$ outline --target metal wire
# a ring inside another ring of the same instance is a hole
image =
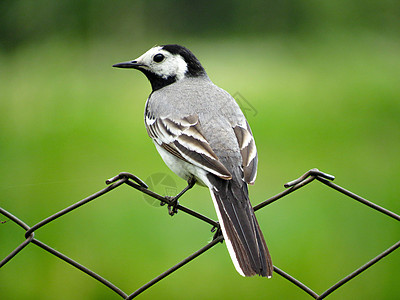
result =
[[[135,298],[158,282],[174,272],[213,247],[224,240],[220,230],[217,230],[213,240],[203,247],[136,290],[135,292],[128,294],[106,279],[60,252],[43,243],[35,238],[35,232],[45,225],[50,223],[56,219],[107,193],[124,184],[129,186],[158,200],[163,204],[170,206],[174,206],[174,210],[179,210],[213,226],[211,232],[220,226],[217,222],[199,213],[179,204],[176,200],[184,193],[180,192],[176,198],[162,196],[148,189],[147,185],[140,179],[134,175],[124,172],[106,181],[107,187],[82,200],[79,201],[30,227],[21,220],[9,212],[0,207],[0,213],[25,230],[25,240],[0,262],[0,268],[12,259],[26,247],[31,243],[64,261],[90,276],[99,282],[106,286],[126,300]],[[334,176],[324,173],[316,169],[311,169],[299,178],[285,184],[285,190],[255,206],[254,209],[256,211],[282,198],[316,180],[329,187],[365,205],[400,222],[400,216],[361,197],[333,183]],[[320,294],[318,294],[301,282],[276,266],[274,266],[274,272],[286,279],[311,296],[316,299],[323,299],[392,252],[400,247],[400,240],[393,245]],[[189,185],[184,191],[190,188]]]

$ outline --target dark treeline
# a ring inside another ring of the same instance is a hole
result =
[[[237,0],[208,1],[204,0],[190,1],[185,0],[149,1],[140,0],[136,1],[64,0],[0,0],[0,41],[2,49],[13,48],[21,44],[56,35],[87,39],[109,35],[135,35],[144,36],[150,33],[174,35],[242,35],[271,33],[272,34],[305,34],[329,30],[340,31],[354,31],[361,30],[394,33],[399,32],[400,18],[400,0],[335,0],[331,1],[311,0],[284,0],[280,1],[264,0],[249,1]]]

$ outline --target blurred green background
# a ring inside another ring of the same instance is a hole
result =
[[[399,214],[400,122],[400,2],[391,0],[287,1],[94,1],[2,0],[0,4],[0,193],[0,206],[16,215],[30,226],[104,187],[104,180],[123,171],[129,171],[144,179],[149,178],[156,191],[164,194],[184,187],[185,183],[165,166],[147,135],[143,122],[143,109],[151,86],[140,72],[112,69],[111,64],[137,57],[156,44],[179,43],[191,49],[203,64],[212,80],[232,94],[239,93],[252,109],[247,114],[259,150],[259,169],[256,184],[250,188],[252,203],[256,204],[283,190],[283,185],[313,167],[335,175],[337,183]],[[93,270],[129,293],[203,246],[211,239],[210,226],[181,213],[171,218],[165,209],[152,204],[138,192],[125,185],[36,231],[37,238]],[[400,235],[399,223],[315,182],[256,213],[275,264],[319,293],[396,242]],[[273,279],[243,278],[236,273],[224,245],[219,245],[141,295],[141,299],[311,299],[308,295],[276,274]],[[120,299],[117,295],[88,276],[32,244],[0,270],[0,299]],[[400,254],[398,250],[332,294],[329,299],[400,299]],[[183,204],[216,219],[208,190],[197,187],[180,199]],[[23,241],[23,231],[10,221],[0,225],[0,258],[4,257]],[[163,186],[162,178],[171,181]]]

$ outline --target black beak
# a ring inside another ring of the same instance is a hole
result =
[[[139,63],[136,61],[127,61],[129,62],[124,62],[118,63],[113,65],[113,67],[122,68],[132,68],[137,69],[144,65]]]

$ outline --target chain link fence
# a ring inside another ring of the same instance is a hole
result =
[[[12,259],[30,244],[35,244],[48,253],[57,257],[90,276],[95,280],[109,288],[124,299],[132,299],[138,296],[158,282],[187,264],[191,261],[212,248],[219,243],[223,242],[224,237],[220,234],[220,230],[215,230],[220,226],[217,222],[187,207],[175,202],[176,198],[172,197],[162,196],[150,190],[146,184],[139,178],[129,173],[120,173],[120,174],[106,181],[107,187],[88,197],[62,210],[30,227],[17,217],[0,207],[0,213],[11,221],[18,225],[25,230],[25,240],[19,245],[6,257],[0,263],[0,268]],[[114,284],[86,267],[47,245],[35,238],[35,234],[39,229],[66,214],[71,212],[85,204],[100,197],[105,194],[110,192],[123,184],[127,185],[143,193],[148,197],[168,206],[170,213],[172,205],[174,210],[178,210],[188,214],[207,223],[212,227],[211,231],[215,233],[213,240],[197,251],[139,288],[131,294],[126,293]],[[330,188],[351,198],[372,209],[400,222],[400,216],[361,197],[333,183],[334,176],[321,172],[317,169],[311,169],[299,178],[285,184],[285,190],[255,206],[253,210],[257,211],[299,189],[314,181],[317,181]],[[367,262],[320,294],[315,293],[312,289],[278,267],[274,266],[275,273],[288,280],[313,298],[318,299],[323,299],[364,271],[375,264],[383,258],[400,247],[400,240],[389,248]],[[178,198],[183,194],[179,193]]]

